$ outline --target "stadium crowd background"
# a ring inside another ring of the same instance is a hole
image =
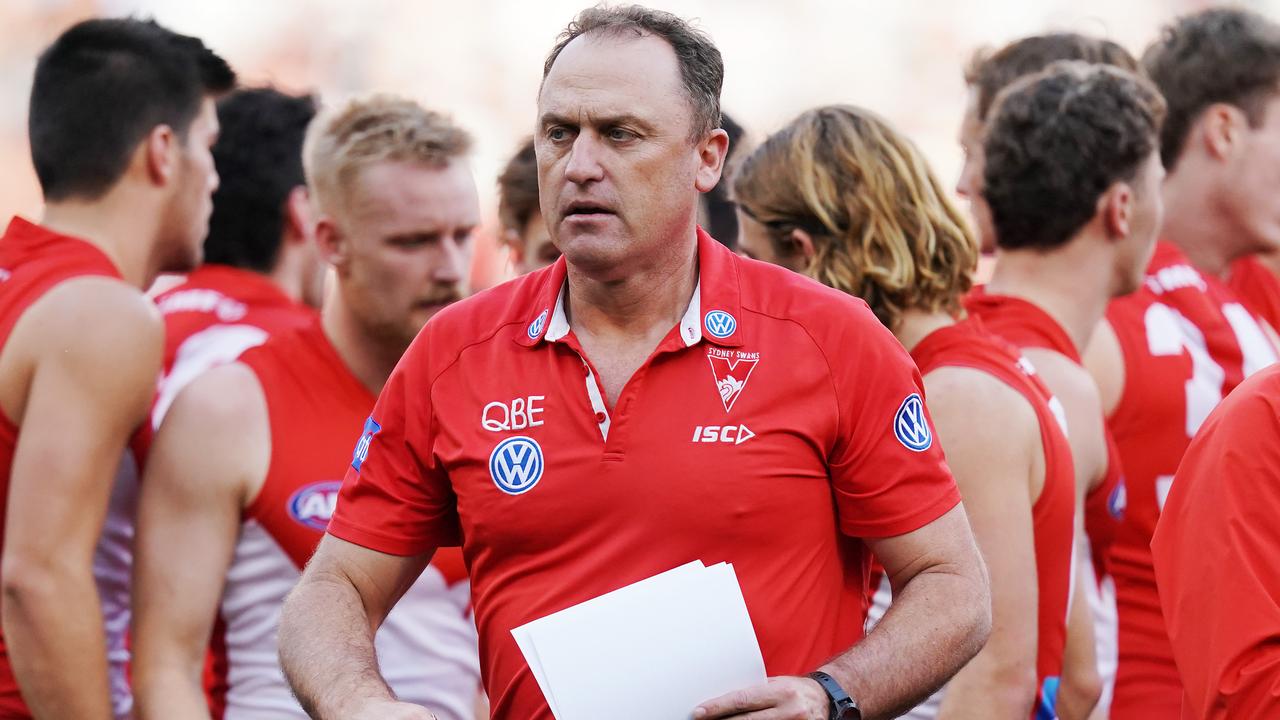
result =
[[[26,103],[36,56],[68,25],[90,16],[148,15],[175,31],[198,36],[235,67],[244,85],[271,83],[288,92],[315,91],[328,106],[370,89],[396,93],[448,112],[476,137],[474,163],[485,227],[477,236],[472,286],[481,290],[511,275],[496,241],[496,176],[533,124],[535,98],[546,48],[583,3],[579,0],[473,0],[469,2],[377,0],[355,3],[344,0],[229,0],[212,4],[169,0],[7,0],[0,4],[0,168],[0,216],[39,217],[40,197],[26,141]],[[963,162],[956,136],[966,99],[962,70],[973,49],[1051,30],[1078,31],[1111,39],[1139,53],[1161,25],[1181,14],[1223,3],[1189,0],[967,0],[963,2],[840,0],[670,0],[653,5],[694,20],[713,37],[727,61],[722,107],[748,131],[747,144],[760,140],[804,109],[827,103],[851,102],[877,111],[920,146],[944,183],[952,188]],[[1256,0],[1237,5],[1280,17],[1280,0]]]

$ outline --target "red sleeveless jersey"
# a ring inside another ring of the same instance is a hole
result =
[[[263,390],[270,427],[270,461],[261,490],[245,510],[232,566],[228,572],[213,644],[215,659],[211,704],[217,717],[299,717],[303,716],[278,672],[275,630],[281,605],[323,536],[346,469],[352,464],[352,450],[377,399],[349,370],[315,319],[304,327],[279,332],[261,346],[246,351],[238,360],[254,372]],[[459,548],[441,548],[424,574],[392,612],[378,635],[378,650],[385,676],[399,697],[419,703],[429,702],[444,720],[472,712],[479,676],[474,626],[468,618],[469,602],[464,585],[461,593],[449,591],[467,576]]]
[[[978,287],[966,299],[966,307],[971,314],[981,318],[990,331],[1019,347],[1048,349],[1061,354],[1077,364],[1082,364],[1080,352],[1065,329],[1051,315],[1032,303],[1017,297],[988,294]],[[1085,528],[1089,538],[1095,575],[1099,580],[1109,573],[1107,562],[1109,550],[1115,539],[1125,512],[1127,494],[1124,467],[1118,448],[1107,432],[1108,460],[1104,483],[1086,493]]]
[[[111,260],[98,248],[82,240],[54,233],[15,216],[0,240],[0,351],[4,346],[15,325],[27,309],[49,291],[64,281],[83,276],[121,277]],[[20,427],[0,411],[0,539],[4,535],[8,488]],[[23,701],[9,662],[7,650],[0,637],[0,718],[28,718],[31,714]]]
[[[940,367],[962,367],[975,369],[994,377],[1022,395],[1033,408],[1039,423],[1045,470],[1043,486],[1032,507],[1038,590],[1037,702],[1031,717],[1055,717],[1056,696],[1062,669],[1073,577],[1074,519],[1074,470],[1070,447],[1063,429],[1062,410],[1056,399],[1017,348],[987,331],[979,318],[972,318],[931,333],[914,348],[911,353],[923,376]]]
[[[1273,329],[1280,328],[1280,279],[1273,270],[1254,256],[1247,256],[1233,262],[1227,282],[1228,287],[1236,293],[1242,303],[1256,315],[1269,323]]]
[[[1215,406],[1247,376],[1276,360],[1276,352],[1255,317],[1224,283],[1197,270],[1175,245],[1159,241],[1142,287],[1136,293],[1112,302],[1107,314],[1123,352],[1125,380],[1122,398],[1108,420],[1120,450],[1128,479],[1128,510],[1110,557],[1119,611],[1119,663],[1112,717],[1116,720],[1178,716],[1181,685],[1166,632],[1156,587],[1150,545],[1160,512],[1189,441]]]

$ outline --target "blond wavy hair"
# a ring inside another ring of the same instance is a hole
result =
[[[343,211],[346,194],[360,171],[378,162],[399,161],[414,162],[441,169],[454,159],[466,156],[472,147],[472,137],[447,116],[424,108],[412,100],[384,94],[376,94],[353,100],[321,114],[309,126],[303,149],[304,168],[308,185],[322,210],[330,213]]]
[[[825,106],[805,112],[754,150],[740,165],[734,180],[735,199],[745,213],[767,227],[778,249],[794,229],[805,230],[812,238],[816,253],[805,274],[831,287],[864,299],[884,325],[896,331],[905,310],[962,314],[961,297],[970,289],[979,251],[976,239],[915,145],[874,113],[852,106]]]

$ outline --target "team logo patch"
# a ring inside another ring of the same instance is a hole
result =
[[[728,313],[720,310],[712,310],[707,313],[704,319],[704,325],[708,333],[714,337],[719,339],[723,339],[729,337],[736,331],[737,323],[736,319]]]
[[[1123,520],[1127,504],[1127,491],[1124,479],[1122,477],[1119,482],[1108,498],[1108,511],[1112,518],[1118,521]]]
[[[726,411],[729,412],[742,393],[749,378],[759,361],[759,353],[736,352],[723,350],[718,348],[709,348],[708,357],[718,393]]]
[[[530,339],[537,339],[541,334],[545,328],[549,313],[545,308],[529,326],[527,330],[527,334]]]
[[[901,444],[908,449],[917,452],[922,452],[930,448],[932,444],[932,432],[926,418],[923,401],[919,394],[913,393],[904,400],[897,412],[894,419],[894,433]]]
[[[380,425],[370,416],[366,421],[361,435],[355,448],[351,465],[353,469],[359,472],[364,461],[366,460],[372,439],[381,429]]]
[[[542,450],[536,441],[529,437],[518,436],[505,439],[494,448],[489,459],[489,467],[492,479],[500,490],[511,495],[520,495],[530,490],[540,481],[544,471],[544,458]]]
[[[321,532],[325,531],[336,506],[342,481],[322,481],[305,486],[294,493],[288,501],[288,513],[295,521],[311,529]]]

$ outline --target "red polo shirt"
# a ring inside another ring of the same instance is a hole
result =
[[[612,411],[606,408],[595,372],[565,319],[565,260],[449,307],[428,323],[388,381],[359,442],[328,532],[385,554],[414,554],[461,541],[471,573],[485,684],[497,718],[553,718],[510,632],[513,627],[693,560],[734,563],[770,675],[806,672],[861,639],[869,554],[858,538],[895,536],[921,528],[954,507],[960,499],[924,410],[920,377],[910,357],[861,301],[779,268],[739,258],[699,231],[699,285],[684,316],[627,383]]]

